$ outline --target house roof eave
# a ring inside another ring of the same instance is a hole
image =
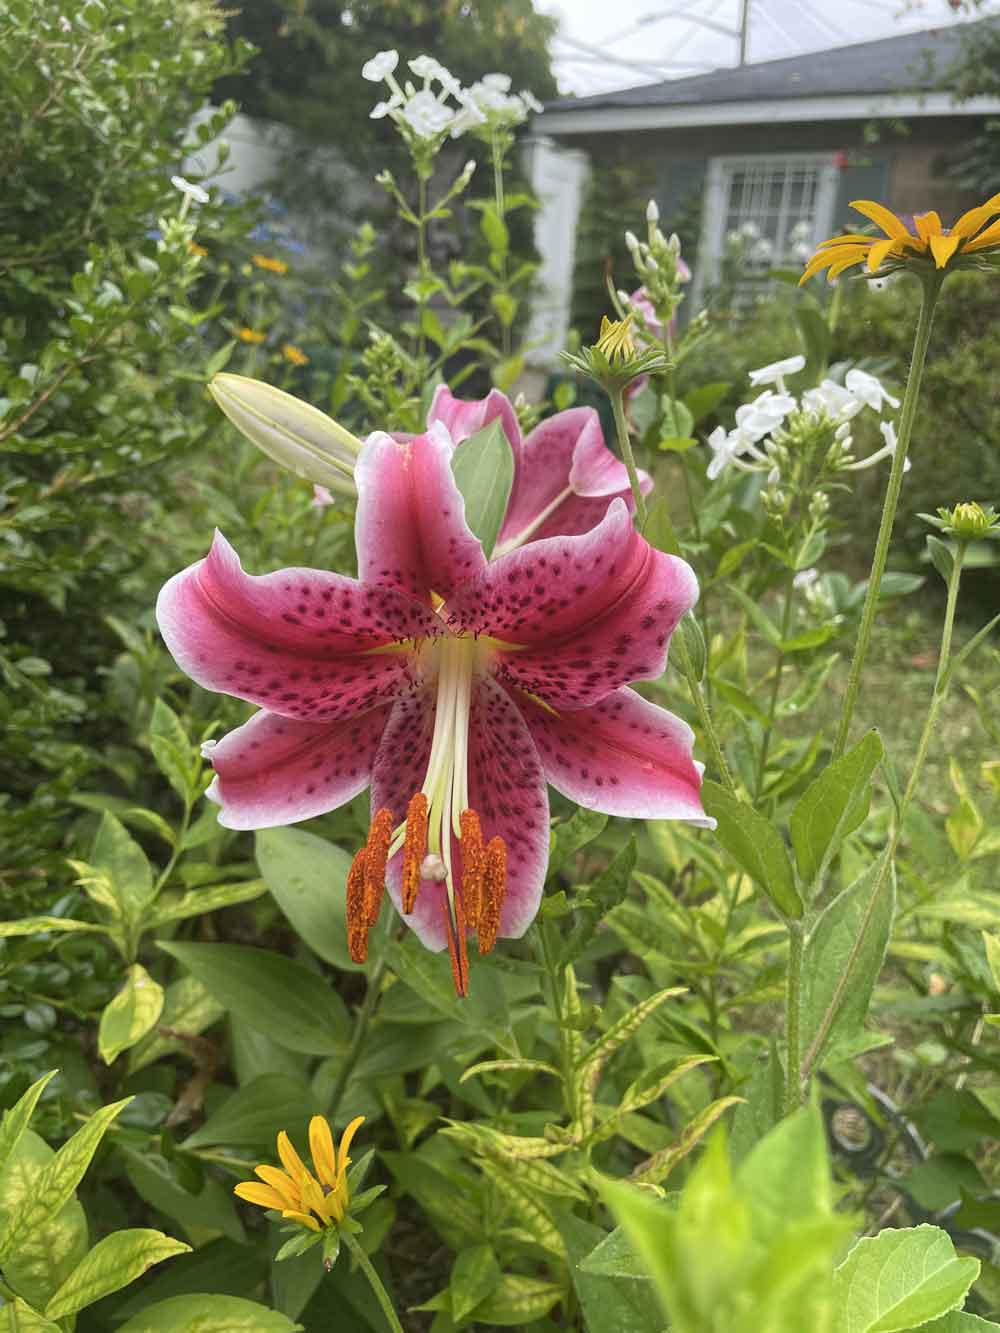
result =
[[[951,92],[929,92],[923,93],[834,95],[772,98],[695,104],[610,107],[548,110],[535,117],[531,123],[532,132],[555,138],[637,130],[846,121],[888,117],[899,118],[968,117],[1000,114],[1000,98],[980,96],[957,102]]]

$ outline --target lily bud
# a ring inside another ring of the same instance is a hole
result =
[[[647,204],[646,215],[647,223],[654,224],[659,221],[660,215],[659,209],[655,201],[651,199]]]
[[[208,387],[216,403],[238,430],[269,457],[286,469],[317,484],[347,495],[357,494],[352,473],[363,442],[317,408],[263,381],[230,373],[215,375]]]

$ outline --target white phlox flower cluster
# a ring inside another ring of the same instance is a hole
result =
[[[456,138],[468,131],[487,131],[497,128],[512,128],[526,120],[531,113],[541,111],[541,105],[531,93],[510,94],[510,76],[493,72],[467,89],[434,57],[422,55],[408,62],[409,71],[423,83],[419,88],[409,79],[401,84],[395,77],[400,55],[394,50],[380,51],[363,65],[362,75],[367,81],[387,83],[389,96],[378,102],[369,115],[372,119],[392,118],[406,134],[425,141],[441,139],[446,135]]]
[[[879,423],[885,446],[862,460],[852,458],[851,420],[867,407],[880,415],[886,407],[899,408],[899,400],[889,393],[875,376],[856,367],[847,372],[843,386],[829,378],[797,397],[786,390],[785,378],[803,370],[806,358],[798,354],[749,372],[750,384],[755,387],[769,386],[753,400],[737,408],[733,430],[719,425],[707,439],[712,454],[706,475],[713,480],[730,464],[745,472],[767,471],[769,485],[774,486],[780,477],[780,460],[790,438],[784,422],[795,413],[806,427],[825,421],[835,426],[831,461],[838,470],[859,470],[892,456],[896,447],[895,428],[890,420]]]

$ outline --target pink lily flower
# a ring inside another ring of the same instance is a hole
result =
[[[514,455],[515,471],[512,491],[494,555],[506,554],[530,539],[579,534],[590,530],[603,519],[613,498],[622,498],[630,512],[634,508],[626,467],[606,446],[597,411],[589,407],[570,408],[545,419],[524,439],[513,407],[506,395],[495,388],[481,400],[458,400],[443,383],[435,392],[428,415],[428,428],[438,421],[445,425],[457,445],[499,417]],[[653,488],[653,480],[640,469],[640,484],[644,495]]]
[[[363,962],[386,882],[394,902],[428,949],[450,951],[456,992],[468,990],[467,930],[476,929],[482,954],[500,937],[519,938],[537,913],[549,853],[547,782],[580,804],[615,815],[709,823],[700,803],[700,767],[692,761],[692,731],[683,721],[626,687],[630,681],[656,678],[664,670],[671,631],[698,597],[695,576],[686,562],[655,550],[634,530],[625,501],[614,497],[597,525],[584,534],[541,538],[488,562],[464,518],[464,502],[450,470],[452,443],[441,427],[403,443],[377,432],[364,445],[356,469],[358,578],[301,567],[250,577],[221,533],[208,556],[172,578],[160,592],[156,617],[177,665],[202,686],[256,703],[262,710],[211,750],[215,777],[207,795],[222,805],[221,824],[241,830],[288,824],[330,811],[372,787],[373,828],[348,877],[348,927],[351,956]]]

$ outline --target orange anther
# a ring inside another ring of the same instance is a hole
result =
[[[479,818],[475,811],[467,809],[460,815],[460,844],[462,864],[461,895],[467,926],[472,929],[478,929],[481,914],[483,897],[483,876],[485,868],[485,852]]]
[[[483,895],[478,930],[480,955],[488,954],[494,947],[500,923],[501,913],[506,890],[507,870],[507,848],[502,838],[494,836],[486,848],[483,882]]]
[[[365,850],[364,873],[364,902],[366,925],[371,928],[377,923],[384,887],[386,866],[393,825],[392,812],[387,808],[381,808],[372,821]]]
[[[423,792],[417,792],[411,798],[407,808],[405,840],[403,850],[402,889],[402,911],[405,916],[413,912],[421,879],[421,868],[427,852],[428,816],[428,801]]]
[[[443,895],[441,899],[442,907],[445,917],[449,952],[456,995],[460,998],[465,998],[468,993],[468,964],[465,921],[460,898],[456,895],[455,902],[456,922],[453,921],[447,897]]]
[[[365,893],[366,848],[362,847],[356,854],[347,877],[346,892],[346,920],[349,952],[353,961],[363,963],[367,957],[367,936],[368,926]]]

